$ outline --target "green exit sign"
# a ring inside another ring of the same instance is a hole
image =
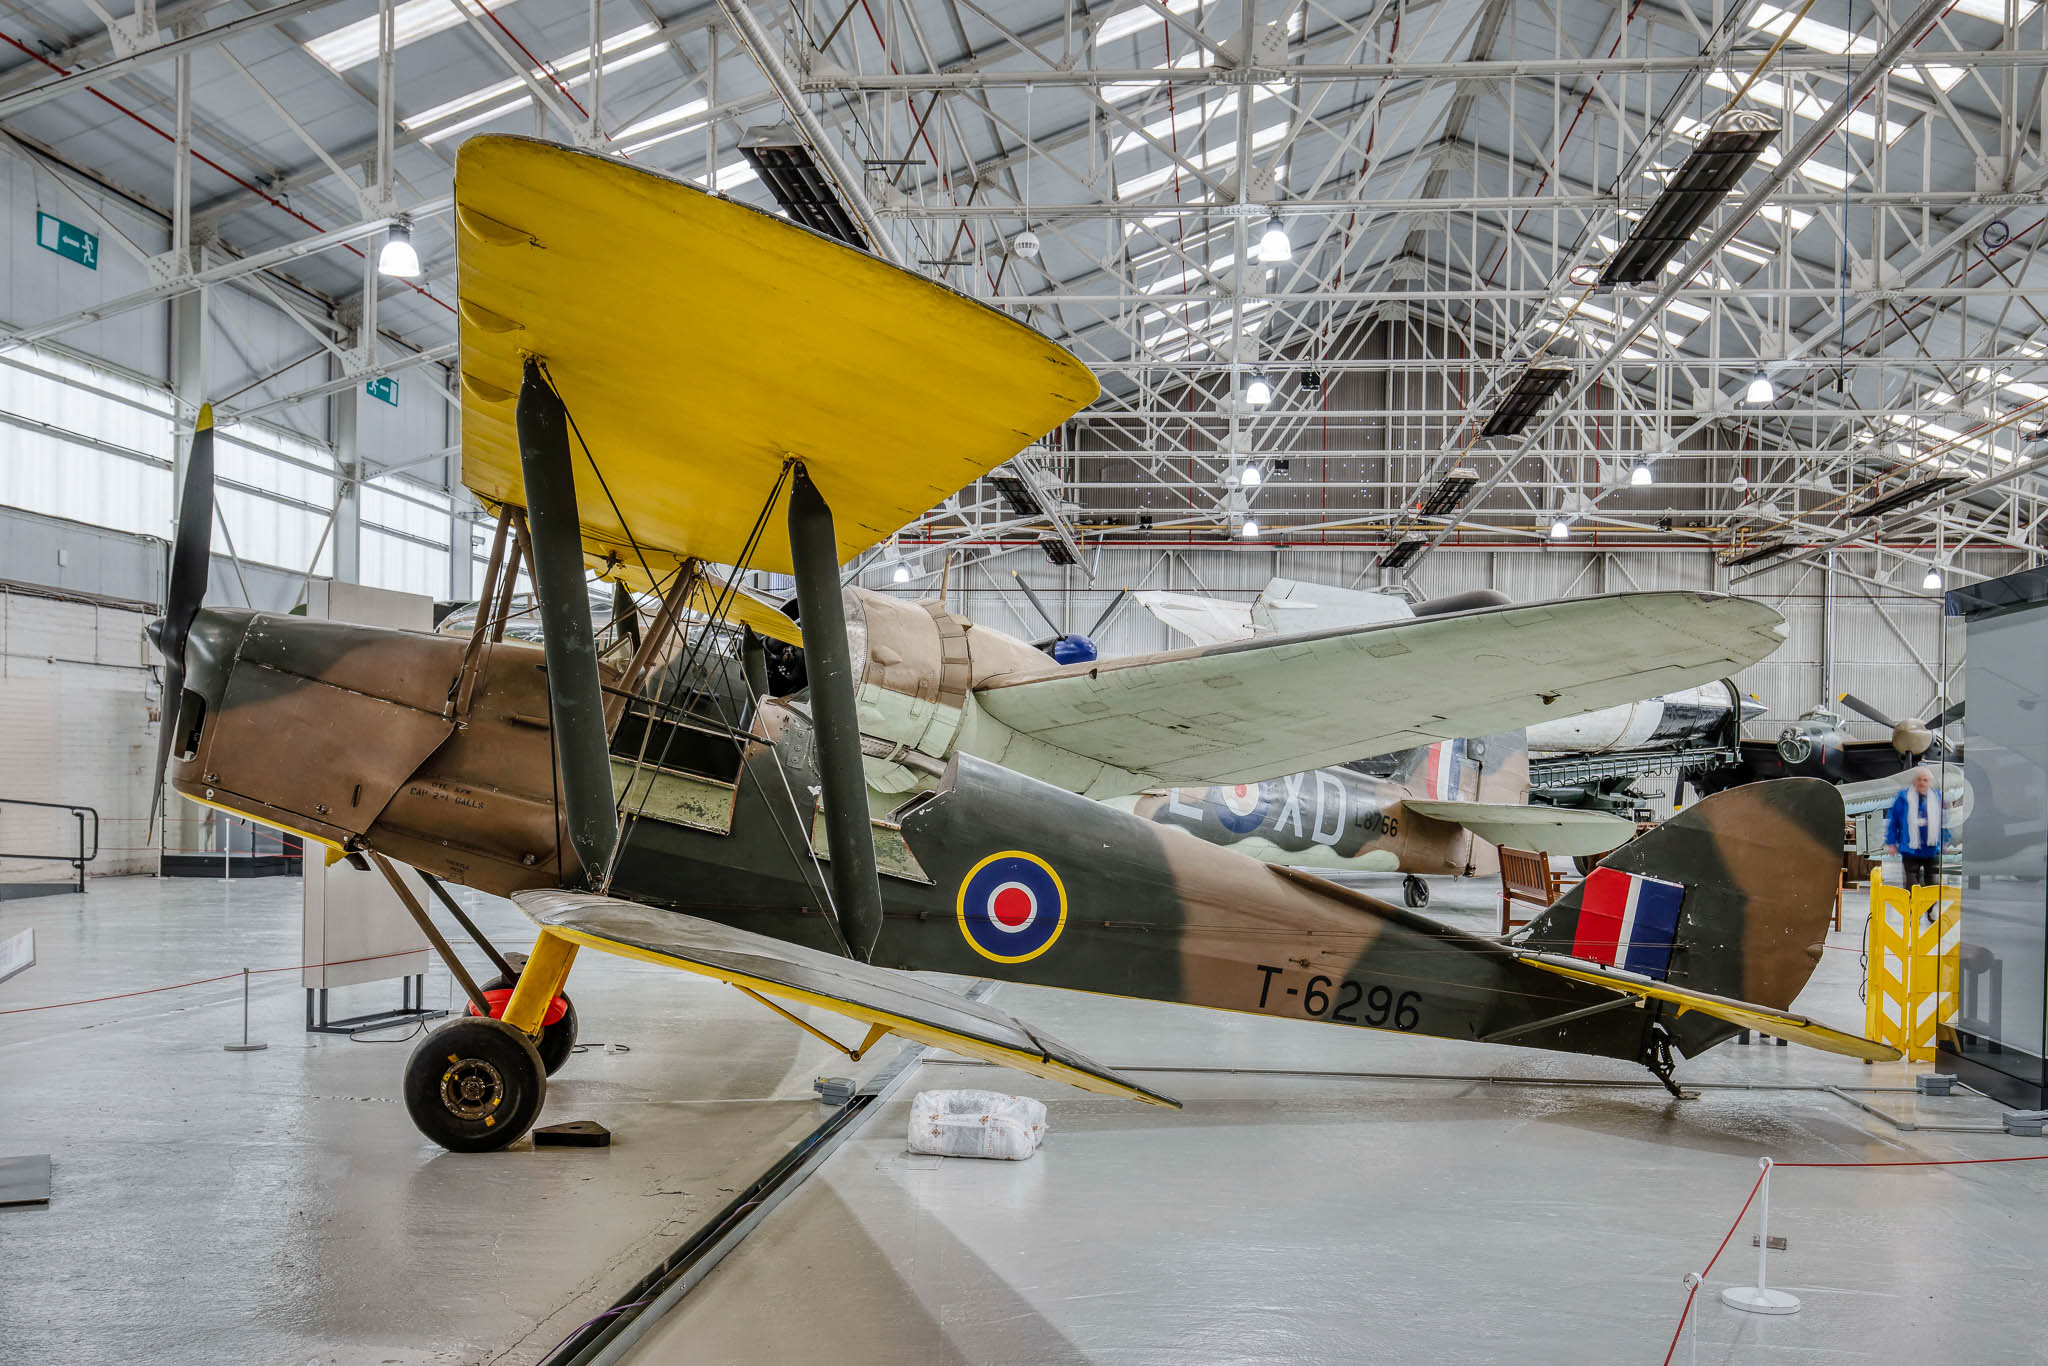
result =
[[[396,407],[399,401],[399,385],[397,379],[391,376],[381,376],[366,382],[365,389],[366,394],[387,404]]]
[[[89,269],[97,270],[99,240],[97,235],[51,215],[39,212],[37,216],[37,237],[39,245]]]

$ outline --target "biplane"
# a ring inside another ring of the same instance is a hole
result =
[[[726,982],[822,1038],[805,1005],[864,1026],[854,1057],[892,1034],[1140,1102],[1176,1104],[1003,1012],[914,974],[967,975],[1391,1030],[1637,1059],[1670,1084],[1674,1061],[1748,1028],[1867,1058],[1891,1052],[1788,1011],[1818,956],[1839,865],[1840,801],[1826,784],[1793,780],[1725,793],[1618,851],[1583,885],[1508,942],[1467,935],[1295,869],[1271,867],[953,747],[934,777],[882,812],[871,807],[868,762],[902,759],[900,743],[863,733],[858,679],[894,651],[870,629],[850,633],[839,568],[849,557],[998,464],[1096,397],[1095,379],[1074,357],[1002,313],[797,226],[632,165],[530,139],[484,136],[463,145],[457,168],[464,482],[499,516],[479,612],[466,639],[203,606],[213,502],[211,417],[195,433],[164,621],[167,779],[179,793],[285,829],[383,872],[470,1001],[471,1012],[425,1035],[405,1065],[405,1104],[423,1134],[455,1151],[503,1149],[531,1127],[577,1027],[564,984],[583,949],[647,960]],[[1248,702],[1200,651],[1135,666],[1043,670],[983,687],[1012,694],[1003,720],[1073,745],[1107,714],[1136,714],[1191,755],[1206,737],[1229,748]],[[1506,665],[1467,642],[1495,683],[1459,682],[1508,723],[1553,704],[1582,710],[1631,687],[1612,664],[1545,699]],[[1326,653],[1301,640],[1257,656],[1263,688],[1294,671],[1387,665],[1423,644],[1366,632]],[[442,879],[512,897],[538,929],[523,960],[478,935]],[[501,970],[498,983],[474,981],[393,862],[410,864]],[[629,613],[600,631],[586,589],[591,569],[659,604],[649,624]],[[946,668],[925,703],[970,686],[966,629],[939,613],[930,620]],[[793,574],[798,623],[733,590],[740,570]],[[1425,727],[1433,683],[1376,666],[1368,682]],[[768,640],[801,650],[803,685],[778,695],[769,683]],[[520,575],[534,586],[540,641],[506,634]],[[1740,603],[1693,594],[1699,620],[1771,629]]]

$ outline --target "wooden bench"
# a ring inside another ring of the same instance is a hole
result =
[[[1580,880],[1562,875],[1553,870],[1546,854],[1501,846],[1498,850],[1502,888],[1499,928],[1498,933],[1505,935],[1529,922],[1532,917],[1515,918],[1514,911],[1515,903],[1525,903],[1542,910],[1555,903],[1567,888]]]

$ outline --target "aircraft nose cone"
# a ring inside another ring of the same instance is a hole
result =
[[[163,638],[167,623],[167,619],[163,617],[158,617],[149,622],[144,629],[144,634],[151,645],[161,653],[163,646]]]

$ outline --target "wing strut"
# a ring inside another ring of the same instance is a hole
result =
[[[562,797],[569,839],[583,867],[586,885],[597,888],[606,876],[617,832],[607,729],[585,579],[585,564],[565,406],[543,377],[536,357],[527,357],[515,412],[531,546],[531,567],[543,631],[552,739],[562,783]]]
[[[839,575],[838,547],[832,512],[800,462],[794,468],[788,510],[788,531],[800,610],[830,860],[829,869],[841,933],[853,958],[868,962],[881,932],[883,910],[871,828],[853,675]]]

